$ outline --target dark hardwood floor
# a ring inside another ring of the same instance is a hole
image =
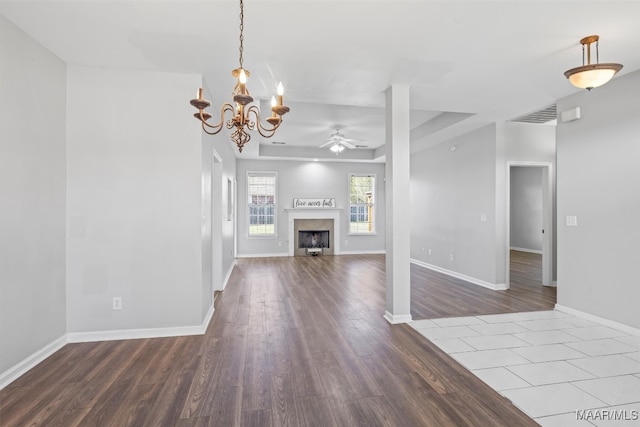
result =
[[[414,319],[420,319],[479,315],[544,310],[550,310],[554,308],[556,301],[556,288],[541,286],[541,255],[517,251],[511,251],[510,280],[510,289],[503,291],[495,291],[437,272],[412,264],[411,269],[411,312]]]
[[[240,259],[225,290],[215,298],[215,314],[204,336],[68,344],[0,392],[0,426],[148,426],[155,425],[178,426],[281,426],[533,426],[537,424],[407,325],[389,325],[383,318],[385,303],[384,255]],[[544,295],[527,304],[524,290],[494,292],[439,276],[420,268],[412,268],[415,316],[428,317],[549,308]]]

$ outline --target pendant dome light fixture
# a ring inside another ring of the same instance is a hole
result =
[[[583,52],[583,65],[566,71],[564,74],[575,87],[590,90],[605,84],[619,71],[623,68],[623,65],[616,63],[599,63],[598,43],[599,39],[599,35],[591,35],[581,39],[580,42]],[[591,45],[595,43],[596,61],[593,65],[591,62]],[[585,49],[587,61],[585,65]]]
[[[219,133],[225,125],[227,129],[236,128],[230,135],[231,139],[242,153],[244,145],[252,138],[248,131],[258,130],[259,134],[266,138],[273,136],[282,122],[282,116],[291,110],[283,104],[283,87],[281,82],[277,87],[277,98],[272,96],[271,103],[272,115],[264,120],[271,126],[262,126],[259,108],[255,105],[249,105],[254,101],[246,85],[250,72],[243,68],[243,58],[244,2],[240,0],[239,68],[232,70],[232,75],[237,81],[232,93],[234,105],[228,102],[222,105],[220,113],[220,121],[215,125],[208,122],[212,115],[204,110],[211,105],[211,102],[203,98],[203,88],[199,88],[196,98],[189,102],[199,111],[193,116],[200,121],[204,132],[211,135]],[[232,117],[225,122],[225,115],[228,111]]]

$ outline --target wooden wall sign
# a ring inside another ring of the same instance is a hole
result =
[[[336,208],[335,198],[293,198],[293,208],[312,208],[316,209],[329,208]]]

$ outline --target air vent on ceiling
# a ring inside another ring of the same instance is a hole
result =
[[[511,120],[513,122],[530,123],[539,124],[543,124],[557,119],[557,108],[555,104],[540,110]]]

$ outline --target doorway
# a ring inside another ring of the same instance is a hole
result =
[[[549,287],[555,286],[553,280],[553,172],[551,163],[522,162],[508,162],[507,177],[506,272],[506,284],[509,289],[512,278],[512,266],[514,279],[526,281]]]

